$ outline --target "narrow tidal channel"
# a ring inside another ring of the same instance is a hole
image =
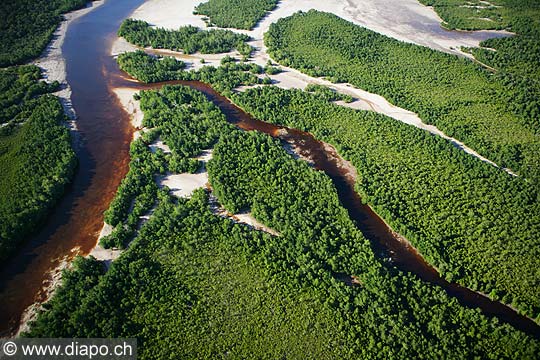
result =
[[[229,122],[246,131],[259,131],[280,139],[293,146],[298,155],[311,161],[316,169],[323,171],[331,178],[337,190],[340,201],[366,238],[371,242],[373,250],[378,256],[391,257],[393,265],[400,270],[414,273],[424,281],[441,287],[451,296],[456,298],[462,305],[471,308],[479,308],[486,315],[497,319],[540,339],[540,326],[531,319],[521,315],[505,304],[490,299],[486,296],[455,283],[451,283],[442,278],[436,269],[428,263],[408,241],[395,232],[367,205],[362,203],[359,195],[354,189],[356,173],[350,164],[340,157],[334,148],[316,139],[309,133],[298,130],[272,124],[256,119],[235,105],[228,99],[217,92],[209,85],[196,81],[173,81],[151,84],[138,83],[116,68],[111,70],[113,87],[126,87],[138,90],[158,89],[165,85],[185,85],[202,92],[224,113]]]

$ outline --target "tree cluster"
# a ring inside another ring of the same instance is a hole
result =
[[[538,164],[540,149],[537,133],[531,124],[538,121],[524,119],[524,113],[516,114],[507,105],[513,102],[518,109],[525,102],[521,99],[512,99],[513,92],[496,76],[469,60],[419,46],[398,41],[348,22],[334,15],[313,10],[306,13],[299,13],[274,23],[265,35],[265,42],[272,57],[284,65],[294,67],[313,76],[326,76],[337,82],[347,82],[365,90],[382,95],[394,104],[418,113],[424,122],[435,125],[446,134],[463,142],[481,154],[503,167],[508,167],[534,183],[540,182],[540,168]]]
[[[195,9],[194,14],[199,15],[205,15],[209,18],[206,18],[208,25],[226,28],[233,28],[249,30],[253,29],[260,20],[270,11],[276,7],[279,0],[212,0],[199,4]]]
[[[139,50],[135,52],[130,52],[122,54],[116,59],[121,69],[140,81],[147,83],[151,83],[175,80],[182,80],[180,81],[192,80],[199,81],[210,84],[218,91],[229,96],[233,89],[243,85],[251,85],[271,82],[268,77],[259,77],[265,70],[257,64],[242,62],[236,62],[232,57],[224,57],[220,67],[206,66],[196,71],[184,71],[185,64],[181,61],[177,60],[172,57],[154,57]]]
[[[540,196],[537,186],[520,178],[516,178],[457,149],[445,140],[418,129],[378,114],[354,110],[330,104],[323,99],[297,90],[284,90],[274,87],[254,88],[233,96],[235,103],[261,120],[310,132],[322,140],[335,146],[343,156],[353,164],[358,171],[357,190],[363,199],[395,230],[410,240],[420,253],[450,281],[456,281],[472,289],[481,291],[493,298],[512,305],[532,318],[540,316],[540,304],[537,292],[540,273],[537,265],[540,254]]]
[[[196,172],[200,167],[199,161],[192,158],[203,150],[211,147],[228,126],[221,112],[200,93],[187,87],[177,86],[165,86],[158,91],[143,91],[137,96],[145,113],[143,126],[152,130],[144,133],[141,138],[132,143],[130,151],[130,169],[120,185],[114,198],[105,214],[105,222],[114,227],[113,232],[100,240],[101,245],[106,248],[123,248],[133,237],[139,223],[139,218],[155,206],[158,196],[158,189],[154,177],[168,173]],[[153,153],[147,145],[158,139],[162,139],[172,151],[166,155],[160,148]]]
[[[0,117],[2,125],[0,131],[0,213],[0,260],[6,260],[23,239],[37,229],[53,206],[63,194],[64,188],[73,176],[76,165],[76,157],[70,145],[69,132],[64,123],[66,119],[61,105],[57,98],[46,93],[55,89],[58,84],[48,84],[39,81],[40,71],[36,66],[22,66],[0,70]]]
[[[54,32],[62,19],[62,14],[83,7],[89,0],[5,0],[0,3],[0,16],[2,20],[0,35],[0,67],[23,63],[25,61],[39,56],[51,39]]]
[[[237,49],[242,55],[249,56],[252,50],[251,46],[245,43],[250,39],[248,35],[234,33],[233,31],[217,29],[203,30],[193,26],[185,26],[175,30],[168,30],[161,28],[153,28],[147,22],[140,20],[126,19],[121,25],[118,31],[118,35],[123,37],[129,42],[142,47],[152,47],[156,49],[169,49],[175,51],[182,51],[187,54],[191,54],[197,52],[209,54],[224,53]]]

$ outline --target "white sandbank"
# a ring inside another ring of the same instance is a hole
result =
[[[242,223],[248,225],[253,228],[260,231],[263,231],[275,236],[279,236],[279,233],[273,229],[272,229],[258,221],[259,220],[255,219],[251,213],[247,212],[248,213],[241,213],[235,214],[230,217],[238,223]]]
[[[121,254],[124,250],[116,249],[106,249],[101,246],[99,242],[102,238],[112,233],[113,229],[111,225],[104,223],[103,227],[98,237],[96,246],[92,250],[88,255],[94,257],[98,260],[104,262],[108,269],[112,261],[116,260]]]
[[[195,190],[201,188],[205,187],[208,183],[208,173],[206,171],[193,174],[188,173],[176,174],[168,174],[158,180],[158,185],[161,187],[167,186],[170,190],[170,192],[173,196],[187,198],[191,197],[191,196]]]
[[[278,232],[271,228],[263,224],[256,220],[250,212],[244,212],[236,214],[233,214],[227,211],[218,201],[217,197],[211,192],[209,198],[210,209],[212,213],[223,218],[225,218],[237,223],[246,225],[253,229],[266,232],[274,236],[281,236]]]
[[[272,23],[281,18],[289,16],[298,11],[306,11],[314,9],[333,13],[345,19],[396,39],[430,47],[439,50],[467,56],[458,49],[462,46],[478,46],[480,41],[493,36],[500,36],[508,33],[499,31],[480,31],[468,32],[448,31],[441,28],[441,19],[432,8],[424,6],[415,0],[332,0],[325,1],[303,0],[281,0],[276,9],[270,13],[251,31],[232,29],[231,30],[250,35],[254,40],[250,43],[257,49],[252,61],[260,65],[265,65],[270,58],[263,43],[263,35]],[[287,89],[294,88],[304,89],[308,84],[318,84],[327,86],[341,93],[351,95],[356,100],[351,103],[337,102],[337,104],[355,109],[374,111],[422,129],[448,140],[455,146],[485,162],[497,167],[494,162],[482,156],[458,140],[450,137],[434,126],[423,123],[417,114],[393,105],[383,97],[357,88],[349,84],[334,84],[324,79],[311,77],[291,68],[283,67],[284,71],[271,77],[276,86]],[[193,15],[193,9],[200,1],[166,0],[150,0],[134,11],[130,17],[147,21],[155,26],[173,29],[187,25],[207,27],[200,16]],[[170,51],[158,51],[164,55],[170,55],[194,65],[194,69],[201,68],[200,59],[209,60],[207,65],[217,65],[223,54],[210,56],[201,54],[187,55]],[[131,45],[120,39],[115,42],[115,50],[129,51]],[[510,174],[515,175],[510,169],[503,169]]]
[[[139,101],[134,100],[133,96],[139,91],[129,88],[124,87],[122,88],[114,88],[112,89],[118,99],[120,104],[130,117],[131,123],[136,130],[134,133],[134,139],[138,138],[140,134],[139,132],[142,127],[142,123],[144,115],[140,107]]]
[[[307,11],[311,9],[333,13],[340,17],[385,35],[401,40],[449,52],[457,52],[461,46],[478,46],[479,42],[487,38],[510,34],[504,31],[446,31],[440,25],[442,20],[431,7],[424,6],[415,0],[327,0],[323,1],[313,0],[281,0],[276,9],[269,14],[251,31],[232,29],[231,30],[247,34],[260,41],[271,24],[281,18],[289,16],[299,11]],[[201,16],[193,15],[193,10],[203,0],[149,0],[133,12],[130,17],[146,21],[155,26],[172,29],[187,25],[191,25],[203,28],[207,27]]]
[[[31,62],[41,68],[43,77],[48,82],[58,81],[61,85],[61,89],[53,94],[59,97],[66,113],[71,119],[75,119],[76,115],[71,102],[71,89],[66,80],[66,66],[61,47],[63,45],[68,28],[73,21],[95,9],[103,4],[104,0],[91,2],[87,7],[65,14],[64,19],[56,30],[53,36],[53,40],[49,44],[37,60]],[[76,127],[73,122],[72,126]]]

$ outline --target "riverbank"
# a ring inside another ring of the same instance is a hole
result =
[[[53,40],[49,44],[43,52],[40,57],[32,62],[41,69],[44,80],[51,83],[57,80],[60,84],[60,90],[54,93],[60,100],[64,108],[66,115],[73,121],[76,117],[76,113],[71,102],[71,88],[67,81],[66,63],[62,51],[62,47],[68,30],[71,23],[83,16],[94,10],[103,4],[106,0],[97,0],[90,3],[87,7],[65,14],[64,19],[56,30],[53,36]],[[70,126],[76,130],[76,122],[72,121]]]
[[[115,63],[108,55],[110,51],[110,40],[116,32],[119,23],[145,0],[114,0],[94,3],[89,7],[64,16],[71,21],[62,22],[47,49],[38,60],[46,71],[46,81],[60,80],[64,82],[62,89],[68,94],[72,91],[69,106],[77,109],[76,127],[71,127],[79,163],[78,170],[68,190],[52,211],[43,227],[29,239],[17,254],[5,265],[1,275],[0,307],[2,311],[0,334],[6,337],[16,336],[21,326],[31,318],[30,314],[49,298],[53,290],[58,286],[60,271],[78,255],[87,255],[95,246],[96,239],[102,227],[103,212],[110,202],[121,180],[127,171],[129,146],[132,136],[132,129],[128,126],[127,115],[116,105],[114,95],[109,92],[107,85],[109,79],[105,69]]]
[[[72,90],[67,80],[66,62],[62,50],[68,29],[74,21],[87,14],[104,4],[105,0],[99,0],[91,2],[84,8],[64,14],[62,21],[55,31],[52,39],[39,57],[30,62],[41,69],[43,80],[51,83],[57,81],[60,85],[60,90],[53,93],[52,94],[58,97],[63,107],[65,114],[70,118],[69,127],[73,136],[77,132],[76,114],[71,101]],[[65,255],[58,259],[50,259],[56,263],[56,266],[48,270],[41,284],[41,288],[36,296],[38,298],[49,298],[60,284],[62,271],[70,266],[70,258],[73,255]],[[28,323],[35,319],[41,307],[41,302],[35,302],[28,306],[21,315],[20,325],[13,336],[17,336],[28,329]],[[71,253],[76,252],[76,249],[72,249]],[[72,140],[73,145],[78,142]]]

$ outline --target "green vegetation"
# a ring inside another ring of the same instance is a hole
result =
[[[259,20],[265,16],[267,12],[271,11],[276,7],[279,0],[210,0],[200,4],[195,9],[194,14],[205,15],[209,17],[207,25],[228,28],[233,28],[249,30],[255,27]]]
[[[36,103],[35,97],[57,90],[59,84],[56,82],[52,84],[48,84],[43,81],[39,81],[41,77],[40,69],[36,66],[19,66],[17,67],[12,67],[0,70],[0,122],[3,126],[1,129],[1,134],[5,134],[12,130],[16,125],[25,121],[28,116],[28,113]]]
[[[332,110],[322,101],[315,107],[297,110],[287,107],[289,93],[278,94],[276,90],[265,90],[273,93],[249,93],[233,97],[241,106],[268,121],[278,122],[312,132],[329,142],[338,146],[347,157],[351,159],[362,175],[359,190],[365,200],[374,206],[375,210],[399,232],[411,240],[429,262],[435,265],[447,279],[459,282],[470,288],[484,292],[492,298],[511,304],[533,318],[539,317],[540,309],[537,293],[539,275],[536,265],[538,232],[539,194],[535,186],[514,178],[455,149],[445,141],[433,138],[417,129],[409,129],[406,125],[394,124],[388,134],[365,125],[357,129],[362,123],[347,123],[348,137],[329,136],[346,119],[369,117],[374,115],[342,109]],[[337,94],[325,87],[311,86],[306,89],[324,100],[337,100]],[[361,157],[367,151],[362,144],[376,141],[386,145],[370,149],[369,161]],[[456,61],[467,68],[473,65],[446,55],[442,55],[451,65]],[[369,134],[368,130],[380,136],[360,141],[360,134]],[[319,113],[327,114],[328,123],[324,126]],[[216,78],[209,77],[202,81],[216,85]],[[388,138],[395,138],[396,144],[387,144]],[[140,53],[136,55],[148,59],[148,55]],[[432,57],[440,56],[425,49]],[[200,79],[195,77],[181,79]],[[391,163],[396,166],[385,166]]]
[[[100,240],[100,244],[105,248],[123,248],[133,236],[136,230],[140,217],[150,210],[157,200],[157,194],[158,188],[154,181],[154,174],[158,173],[161,174],[165,173],[165,158],[163,152],[152,153],[149,148],[145,145],[143,139],[138,139],[131,144],[130,151],[130,157],[135,160],[130,162],[130,167],[128,173],[120,185],[113,200],[105,214],[105,222],[113,226],[115,230],[109,235],[104,237]]]
[[[334,15],[310,10],[308,13],[299,13],[274,23],[265,35],[265,42],[272,57],[286,66],[292,66],[313,76],[327,76],[338,82],[346,82],[383,96],[396,105],[416,112],[427,123],[434,124],[448,135],[459,139],[475,150],[503,167],[509,167],[531,182],[538,183],[540,179],[540,142],[538,138],[538,122],[528,117],[533,114],[523,109],[523,101],[509,99],[507,86],[494,75],[468,60],[426,48],[397,41],[348,22]],[[514,112],[509,109],[509,103],[515,103]]]
[[[277,276],[269,275],[264,262],[251,256],[249,248],[265,241],[270,236],[250,231],[245,227],[215,216],[209,212],[206,193],[199,189],[190,200],[179,199],[176,205],[170,197],[163,196],[157,209],[132,245],[113,265],[97,286],[81,295],[81,304],[62,311],[52,304],[49,319],[63,316],[63,322],[42,320],[42,314],[26,336],[47,337],[51,335],[69,337],[114,337],[119,336],[138,337],[138,356],[143,359],[196,358],[214,358],[226,354],[233,358],[276,358],[280,353],[296,359],[312,354],[314,358],[344,357],[347,353],[345,334],[341,333],[331,310],[321,302],[314,290],[298,286],[288,286]],[[76,329],[67,328],[63,323],[77,323]],[[65,293],[77,292],[64,285]]]
[[[185,63],[172,57],[155,57],[147,54],[141,50],[136,50],[138,51],[120,54],[117,59],[120,69],[126,72],[138,80],[146,83],[159,82],[169,80],[183,80],[189,77],[189,73],[184,71]]]
[[[44,309],[40,312],[36,321],[32,323],[32,331],[24,336],[32,336],[40,333],[43,329],[47,329],[49,337],[62,337],[68,334],[75,334],[79,326],[73,314],[81,305],[87,293],[98,284],[100,279],[105,273],[105,266],[93,257],[86,258],[78,257],[71,263],[71,270],[62,270],[62,285],[56,290],[54,295],[48,303],[44,304]]]
[[[488,1],[474,0],[420,0],[421,3],[427,6],[432,6],[445,22],[443,26],[450,29],[471,30],[477,30],[490,29],[497,30],[508,29],[520,33],[526,28],[537,27],[539,22],[538,13],[540,7],[537,1],[531,0],[492,0]]]
[[[51,85],[38,81],[41,72],[34,66],[22,66],[0,70],[0,168],[0,219],[0,261],[6,260],[23,238],[35,230],[44,219],[50,209],[62,195],[65,185],[71,180],[76,164],[75,154],[70,146],[69,130],[63,125],[65,118],[62,106],[56,97],[41,94],[54,90],[58,84]]]
[[[237,62],[232,57],[227,57],[223,58],[220,67],[206,66],[197,71],[184,71],[185,63],[170,57],[157,58],[147,54],[139,50],[139,51],[122,54],[116,59],[121,69],[140,81],[147,83],[159,82],[171,80],[195,80],[210,84],[218,91],[226,95],[230,95],[233,89],[242,85],[251,85],[268,82],[270,78],[261,78],[257,76],[263,73],[263,68],[253,63]]]
[[[145,115],[142,125],[151,130],[132,143],[130,153],[131,160],[129,172],[123,180],[114,198],[105,214],[105,222],[115,227],[113,232],[99,241],[104,248],[123,248],[134,236],[140,217],[149,211],[157,202],[158,188],[154,179],[156,174],[162,175],[168,172],[196,172],[199,167],[199,162],[191,158],[213,145],[219,136],[228,125],[220,111],[209,105],[202,94],[188,88],[184,91],[180,91],[175,87],[165,86],[159,91],[142,91],[138,97]],[[165,154],[159,149],[153,154],[147,145],[159,137],[169,145],[172,154]],[[174,107],[169,104],[179,104]]]
[[[530,126],[540,132],[540,4],[533,0],[494,0],[489,3],[477,1],[473,2],[461,0],[429,0],[421,2],[435,7],[436,12],[447,22],[443,25],[455,29],[506,29],[516,33],[512,37],[489,39],[481,43],[481,47],[468,49],[479,61],[496,69],[495,76],[503,83],[507,90],[506,99],[511,99],[508,103],[508,108],[517,113],[522,114]],[[491,19],[491,21],[478,21],[478,17]]]
[[[62,19],[62,14],[84,6],[89,0],[5,0],[0,2],[0,17],[2,20],[0,27],[0,67],[18,64],[35,57],[39,56],[51,39],[54,32]]]
[[[236,131],[203,95],[186,87],[177,86],[140,94],[146,104],[145,117],[150,116],[151,124],[162,126],[161,136],[169,136],[167,143],[183,145],[186,140],[185,157],[215,140],[214,157],[208,166],[217,197],[231,210],[249,206],[255,216],[280,232],[279,238],[256,231],[214,215],[210,212],[207,193],[201,189],[190,199],[173,199],[163,192],[158,192],[158,207],[130,247],[93,286],[98,271],[84,271],[91,279],[83,294],[76,280],[64,285],[59,300],[54,301],[33,325],[28,335],[44,337],[138,337],[140,358],[214,358],[224,356],[235,358],[434,358],[534,358],[540,349],[538,342],[495,320],[489,320],[475,310],[465,309],[438,288],[424,283],[414,277],[385,267],[374,258],[369,244],[340,205],[335,188],[327,176],[290,157],[277,141],[259,133]],[[349,286],[339,278],[356,275],[361,285]],[[207,126],[215,138],[200,138],[197,132]],[[178,111],[182,120],[169,120]],[[327,104],[317,96],[305,95]]]
[[[537,186],[511,176],[455,148],[444,140],[421,130],[375,113],[358,111],[330,104],[324,99],[299,91],[289,91],[271,87],[253,89],[234,95],[233,100],[241,107],[262,120],[311,132],[320,139],[334,145],[345,158],[351,161],[358,171],[357,190],[365,201],[399,233],[407,237],[428,261],[439,269],[443,276],[452,281],[456,281],[472,289],[481,291],[493,298],[512,305],[530,317],[540,319],[540,303],[538,295],[540,276],[538,261],[540,254],[540,196]]]
[[[249,56],[252,51],[252,47],[245,42],[249,40],[249,36],[235,33],[231,31],[218,29],[202,30],[193,26],[188,26],[182,27],[176,30],[168,30],[161,28],[152,28],[147,22],[139,20],[126,19],[119,28],[118,35],[123,37],[128,41],[136,45],[143,47],[152,47],[156,49],[168,49],[176,51],[182,51],[187,54],[198,52],[209,54],[229,52],[236,48],[243,56]]]
[[[523,0],[492,0],[488,1],[474,0],[419,0],[419,2],[427,6],[432,6],[437,13],[445,20],[443,27],[449,29],[473,30],[488,29],[500,30],[508,27],[507,10],[500,5],[505,2],[525,3]]]
[[[0,219],[0,261],[5,261],[14,251],[19,243],[42,223],[51,208],[63,194],[64,188],[73,175],[76,164],[75,154],[70,146],[69,132],[63,123],[65,119],[62,107],[57,98],[45,94],[55,91],[60,87],[57,81],[51,84],[40,81],[41,73],[38,67],[29,65],[0,69]],[[0,67],[19,64],[40,55],[50,40],[64,13],[82,7],[88,0],[7,0],[0,2],[0,15],[3,19],[0,25]]]

